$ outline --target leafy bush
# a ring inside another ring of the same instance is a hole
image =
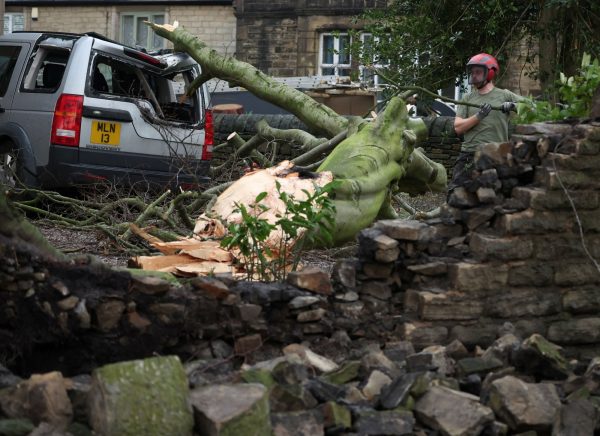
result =
[[[227,249],[236,248],[241,252],[241,264],[245,265],[247,280],[259,279],[264,281],[285,279],[288,268],[295,270],[299,264],[301,250],[308,244],[316,242],[327,245],[332,243],[332,231],[334,227],[335,207],[329,195],[336,185],[335,181],[323,187],[317,186],[314,193],[303,190],[307,198],[300,202],[292,195],[281,191],[281,185],[276,181],[277,196],[286,205],[283,214],[278,215],[275,223],[269,223],[262,215],[270,209],[260,202],[269,194],[261,192],[250,206],[252,214],[244,204],[235,203],[236,208],[233,212],[239,212],[242,217],[242,222],[230,224],[228,228],[228,235],[221,241],[221,246]],[[268,236],[278,227],[282,233],[279,246],[275,249],[267,245]],[[300,240],[297,239],[301,229],[307,230]]]
[[[561,72],[560,79],[556,82],[554,94],[555,105],[550,101],[526,99],[517,105],[518,115],[515,119],[516,123],[525,124],[538,121],[557,120],[569,118],[583,118],[589,116],[594,93],[600,84],[600,65],[597,58],[592,63],[590,55],[584,54],[581,65],[579,75],[567,77]]]

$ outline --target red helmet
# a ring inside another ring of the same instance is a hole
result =
[[[474,56],[468,61],[467,66],[467,71],[470,71],[470,67],[475,66],[480,66],[486,68],[486,82],[490,82],[499,72],[499,65],[496,59],[492,56],[486,53],[481,53]]]

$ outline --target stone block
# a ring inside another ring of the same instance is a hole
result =
[[[462,209],[467,208],[471,208],[477,206],[478,202],[477,196],[474,193],[468,192],[464,187],[460,186],[453,190],[449,196],[448,201],[448,205],[453,206],[451,207]]]
[[[578,213],[584,232],[589,233],[589,232],[600,233],[600,209],[592,211],[578,211]]]
[[[585,256],[581,240],[577,235],[572,233],[554,234],[549,234],[545,235],[533,236],[535,248],[534,258],[544,261],[551,261],[559,259],[566,259],[579,258]],[[596,247],[600,247],[600,239],[596,240],[591,234],[586,240],[588,244],[588,248],[592,253]]]
[[[561,190],[567,187],[571,190],[574,189],[584,189],[595,190],[600,189],[600,170],[583,172],[572,170],[563,170],[557,171],[552,168],[542,167],[537,167],[535,172],[534,183],[541,185],[551,190]]]
[[[375,223],[374,228],[379,230],[389,237],[398,240],[428,242],[432,237],[434,233],[434,229],[430,226],[420,221],[414,220],[382,220]]]
[[[518,431],[535,428],[541,431],[550,431],[555,418],[561,406],[560,400],[555,386],[551,384],[539,383],[541,384],[526,383],[514,376],[507,376],[491,382],[489,404],[498,417],[508,424],[512,430]],[[524,403],[528,407],[523,407]]]
[[[509,264],[508,283],[511,286],[546,286],[552,284],[554,280],[554,270],[552,264],[534,260],[530,261],[512,262]]]
[[[332,279],[336,282],[347,288],[352,289],[356,286],[356,271],[358,267],[358,261],[356,260],[345,259],[336,261],[332,273]]]
[[[408,266],[407,269],[415,274],[419,274],[427,276],[438,276],[443,275],[447,273],[448,267],[447,263],[443,262],[436,261],[427,263]]]
[[[262,338],[260,334],[253,334],[237,338],[234,343],[234,348],[235,354],[239,356],[243,356],[255,351],[259,349],[262,345]]]
[[[308,322],[312,322],[319,321],[327,314],[327,310],[320,308],[311,310],[299,313],[297,316],[297,321],[301,323]]]
[[[597,313],[600,309],[600,293],[597,286],[590,286],[588,287],[570,289],[563,293],[562,298],[562,305],[564,309],[572,313],[580,314],[587,313]]]
[[[197,431],[201,434],[211,435],[234,436],[248,434],[271,436],[272,430],[270,419],[270,411],[267,390],[262,384],[250,384],[222,385],[212,385],[196,389],[191,392],[189,398],[193,407]],[[171,430],[162,434],[177,434]]]
[[[496,221],[496,226],[498,230],[507,234],[519,235],[524,234],[543,234],[553,232],[561,233],[570,231],[574,228],[575,220],[572,213],[568,212],[559,212],[541,211],[530,209],[514,213],[502,215]]]
[[[600,318],[593,317],[554,322],[549,326],[547,335],[549,340],[556,343],[573,345],[578,344],[593,344],[600,341]]]
[[[497,198],[495,191],[493,188],[489,188],[481,187],[477,189],[476,194],[477,198],[480,203],[488,204],[492,204],[496,202]]]
[[[366,277],[374,279],[387,279],[392,274],[393,268],[393,264],[387,263],[384,264],[371,262],[364,262],[361,267],[363,272]]]
[[[330,281],[329,274],[324,271],[314,267],[309,267],[299,271],[294,271],[289,273],[287,277],[287,282],[297,287],[321,294],[328,295],[332,293],[332,286]]]
[[[174,356],[164,356],[107,365],[96,369],[92,374],[92,386],[90,392],[90,422],[95,433],[105,435],[131,435],[135,434],[154,435],[172,434],[191,435],[193,428],[193,416],[188,401],[188,383],[184,369],[178,357]]]
[[[576,263],[572,262],[567,263],[563,262],[557,263],[554,267],[555,272],[554,279],[555,284],[562,286],[573,286],[590,284],[594,284],[600,282],[600,273],[595,265],[588,259],[585,258]]]
[[[454,435],[480,434],[486,426],[494,421],[494,414],[490,408],[485,406],[479,402],[479,397],[440,386],[433,386],[415,404],[415,412],[420,421],[443,434]]]
[[[462,225],[458,224],[449,224],[439,223],[432,226],[434,229],[434,238],[450,239],[454,237],[460,236],[463,234],[463,230]]]
[[[288,436],[292,434],[309,435],[322,436],[324,433],[323,423],[319,422],[320,421],[315,414],[310,411],[296,411],[298,412],[271,413],[272,436]]]
[[[103,331],[107,332],[117,327],[125,309],[125,305],[123,301],[114,299],[99,304],[96,308],[96,316],[98,324],[98,328]]]
[[[432,320],[467,320],[478,319],[484,312],[484,303],[479,299],[463,294],[455,292],[442,293],[438,294],[423,291],[419,293],[419,301],[418,312],[420,319],[427,321]]]
[[[545,288],[514,288],[500,292],[496,295],[487,298],[485,314],[492,317],[506,318],[521,317],[536,317],[554,314],[559,312],[561,308],[560,303],[560,293],[556,290]]]
[[[507,156],[512,150],[513,146],[509,143],[489,143],[477,148],[474,157],[474,161],[477,169],[483,170],[495,167],[501,165],[505,165],[508,163]]]
[[[574,155],[568,155],[557,153],[548,153],[544,160],[543,164],[548,168],[553,169],[554,165],[559,171],[564,170],[570,170],[586,172],[600,169],[600,155],[585,156],[573,154]]]
[[[384,282],[378,281],[364,281],[357,289],[359,293],[365,295],[369,295],[378,299],[383,300],[388,300],[392,297],[392,293],[390,285]]]
[[[534,245],[532,240],[526,237],[519,237],[513,236],[501,237],[476,232],[471,235],[469,245],[472,253],[484,260],[517,260],[526,259],[532,256],[534,249]]]
[[[570,191],[568,198],[563,190],[553,191],[549,191],[538,187],[520,186],[513,189],[513,197],[523,201],[528,207],[538,210],[542,210],[571,209],[570,197],[577,210],[597,209],[600,204],[599,200],[600,194],[596,191],[589,190],[579,191]]]
[[[489,263],[481,264],[477,263],[457,262],[459,263],[448,265],[449,282],[454,290],[466,292],[482,292],[502,290],[506,288],[509,266],[504,264],[493,264]]]
[[[467,225],[468,229],[473,230],[481,226],[485,225],[487,226],[490,221],[496,214],[494,208],[490,206],[485,206],[483,207],[479,207],[467,209],[462,211],[462,221]]]
[[[365,409],[358,411],[354,428],[358,434],[371,435],[381,434],[392,435],[408,435],[413,434],[413,429],[415,422],[413,414],[408,411],[377,411]]]
[[[593,434],[598,420],[599,412],[591,401],[581,398],[562,405],[559,413],[554,424],[554,434],[561,435],[567,435],[580,436]]]
[[[333,401],[329,401],[324,404],[322,408],[324,420],[324,425],[328,430],[335,431],[342,431],[350,428],[352,424],[352,417],[349,409]]]
[[[448,331],[447,327],[424,322],[407,322],[402,325],[402,333],[404,339],[411,342],[416,349],[421,349],[428,346],[444,343],[448,336]]]
[[[0,409],[3,415],[14,420],[21,418],[26,418],[36,425],[45,422],[50,424],[58,430],[66,430],[73,418],[73,408],[67,392],[67,382],[60,372],[55,371],[43,374],[33,374],[28,380],[22,381],[14,386],[3,389],[0,398]]]
[[[588,139],[579,142],[577,148],[577,154],[581,155],[590,156],[596,155],[600,153],[600,141],[594,141]]]

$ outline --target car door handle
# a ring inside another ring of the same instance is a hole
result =
[[[5,108],[0,107],[0,113],[5,113]]]
[[[124,110],[85,106],[84,105],[82,113],[83,117],[90,118],[94,118],[112,121],[132,122],[132,118],[130,113],[128,111]]]

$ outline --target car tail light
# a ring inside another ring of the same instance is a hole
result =
[[[213,113],[211,109],[205,109],[205,123],[204,127],[205,135],[204,145],[203,146],[201,160],[208,160],[212,159],[212,154],[214,138],[214,134]]]
[[[83,95],[63,94],[59,97],[56,105],[52,124],[51,139],[52,144],[72,146],[79,146],[82,115],[83,99]]]
[[[167,67],[167,64],[160,60],[146,53],[145,53],[127,48],[124,48],[124,54],[130,57],[137,59],[146,63],[153,66],[158,67],[163,69]]]

